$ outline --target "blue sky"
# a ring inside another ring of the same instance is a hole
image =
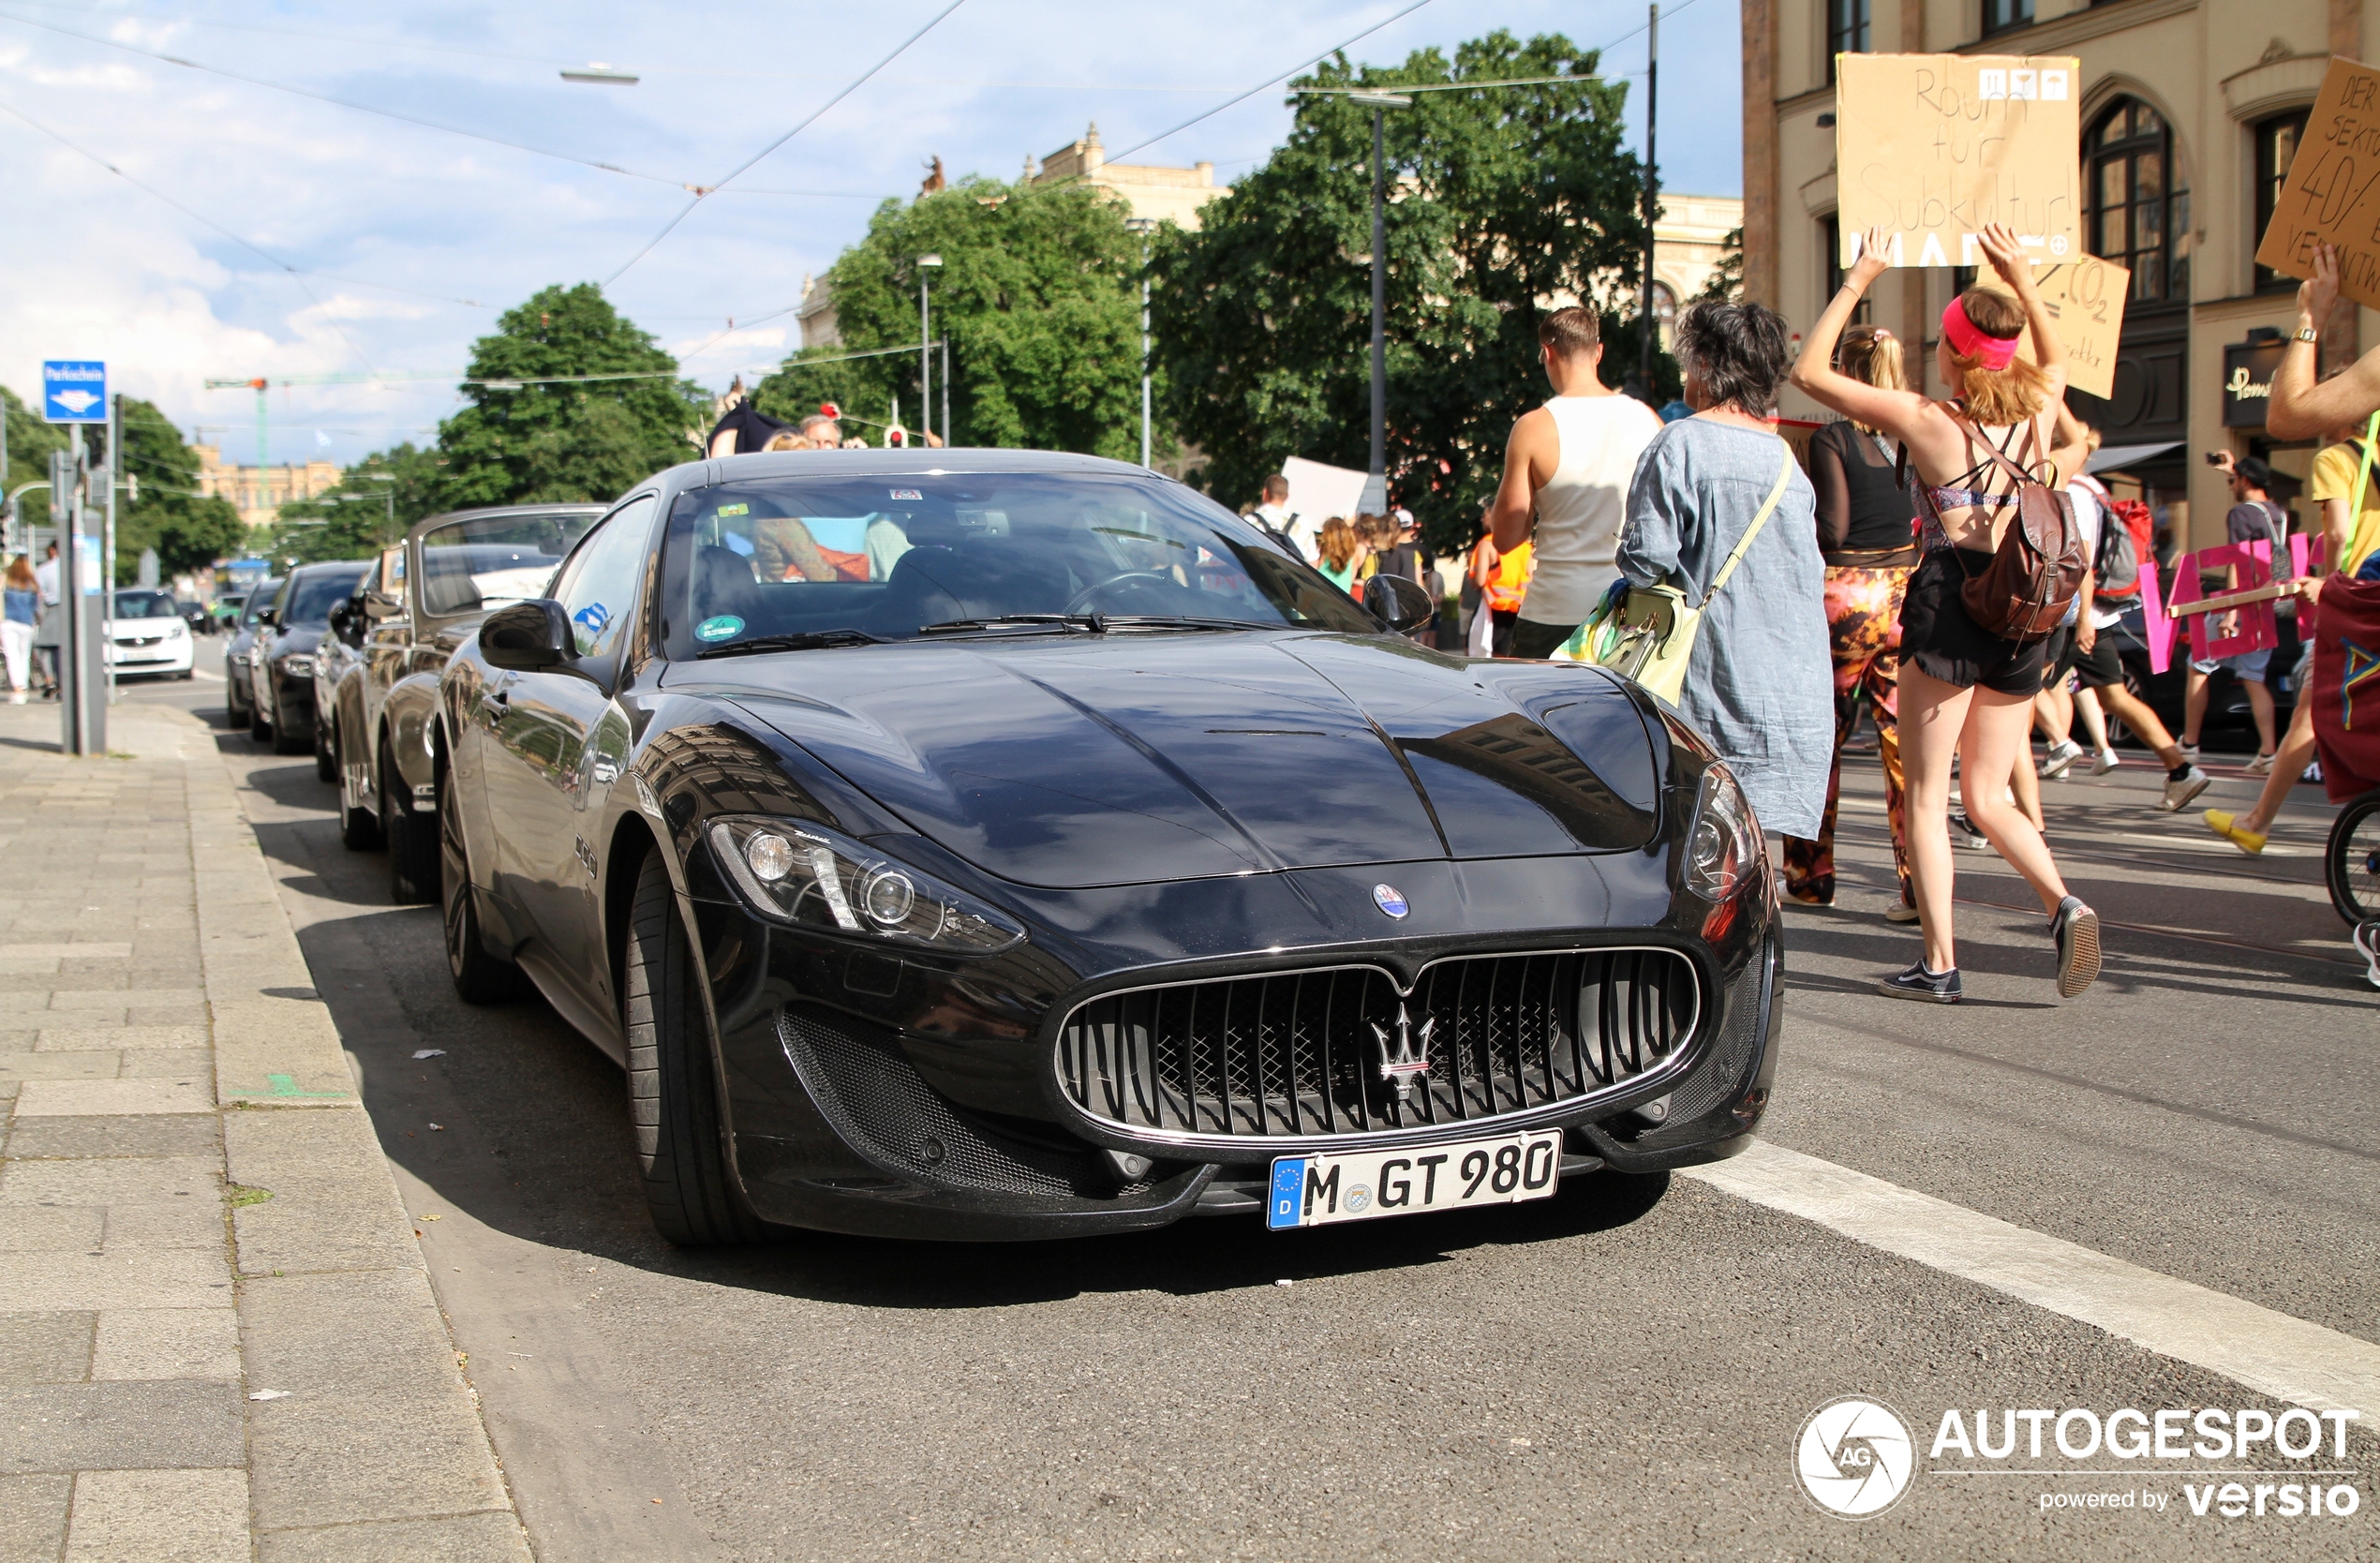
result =
[[[0,1],[0,189],[15,241],[0,253],[0,380],[29,396],[43,357],[106,357],[119,388],[152,398],[185,425],[223,425],[227,454],[254,460],[254,394],[201,388],[207,377],[457,372],[497,312],[548,282],[611,278],[691,200],[681,185],[710,185],[814,112],[946,6],[949,0],[736,7],[440,4],[369,9],[320,0]],[[1413,0],[1118,6],[1077,0],[966,0],[896,60],[684,220],[607,290],[707,385],[779,359],[798,337],[790,313],[805,275],[828,267],[885,197],[910,197],[935,154],[950,171],[1006,178],[1097,123],[1112,157],[1404,10]],[[1680,191],[1733,194],[1741,187],[1736,0],[1693,0],[1663,22],[1663,181]],[[1434,0],[1352,45],[1351,59],[1384,64],[1501,27],[1610,48],[1605,71],[1630,76],[1630,142],[1640,147],[1644,7],[1637,0]],[[340,461],[427,431],[457,404],[451,380],[291,387],[270,394],[271,458]],[[1132,162],[1214,162],[1222,183],[1264,158],[1290,122],[1281,93],[1270,89],[1129,156]],[[598,62],[641,74],[632,88],[565,85],[558,69]]]

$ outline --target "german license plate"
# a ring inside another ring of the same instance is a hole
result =
[[[1267,1226],[1280,1229],[1542,1198],[1555,1193],[1561,1157],[1560,1129],[1452,1143],[1347,1154],[1280,1157],[1272,1163]]]

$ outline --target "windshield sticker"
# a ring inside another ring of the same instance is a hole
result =
[[[719,517],[740,516],[749,514],[749,505],[745,501],[721,506],[716,513]]]
[[[695,633],[699,640],[707,642],[718,642],[729,639],[739,633],[744,628],[744,620],[737,617],[730,615],[714,617],[702,621],[696,628]]]
[[[922,501],[923,496],[920,490],[909,489],[897,489],[890,490],[890,499],[897,501]]]

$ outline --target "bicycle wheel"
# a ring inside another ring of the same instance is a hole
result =
[[[2327,886],[2335,909],[2351,925],[2380,917],[2380,789],[2359,796],[2343,808],[2333,824],[2327,846],[2325,867]]]

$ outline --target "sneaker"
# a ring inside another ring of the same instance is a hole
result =
[[[2058,990],[2062,999],[2079,996],[2096,978],[2101,969],[2099,921],[2095,913],[2077,898],[2070,895],[2062,900],[2050,928],[2056,944],[2059,969]]]
[[[2043,779],[2054,779],[2063,775],[2084,753],[2083,748],[2070,740],[2061,740],[2048,748],[2040,766],[2039,774]]]
[[[2189,743],[2181,743],[2177,746],[2185,761],[2194,766],[2201,758],[2200,745]]]
[[[2261,854],[2268,839],[2268,835],[2240,828],[2235,823],[2236,815],[2227,811],[2208,810],[2203,816],[2208,827],[2217,835],[2230,841],[2250,856]]]
[[[1960,1002],[1962,994],[1959,974],[1956,968],[1940,974],[1927,971],[1922,959],[1908,969],[1893,975],[1878,979],[1878,990],[1888,996],[1914,1001],[1940,1004],[1955,1004]]]
[[[1822,897],[1813,892],[1789,889],[1785,893],[1785,899],[1795,903],[1817,907],[1831,907],[1833,903],[1831,897]]]
[[[1948,819],[1953,843],[1972,849],[1986,850],[1990,844],[1988,839],[1973,826],[1963,809],[1954,807],[1948,811]]]
[[[2186,806],[2210,784],[2210,778],[2194,764],[2188,767],[2183,776],[2178,779],[2169,778],[2164,783],[2159,808],[2165,811],[2177,811]]]
[[[2318,759],[2307,766],[2300,775],[2299,782],[2317,784],[2323,782],[2323,776],[2321,765]]]
[[[1908,924],[1919,922],[1921,915],[1918,909],[1905,902],[1896,901],[1889,906],[1884,915],[1887,922],[1897,924]]]
[[[2104,776],[2113,771],[2122,763],[2120,757],[2111,750],[2103,750],[2098,752],[2093,761],[2091,773],[2095,776]]]
[[[2278,755],[2272,753],[2259,753],[2249,763],[2244,767],[2248,774],[2260,776],[2268,775]]]
[[[2358,925],[2353,933],[2353,943],[2358,953],[2366,960],[2368,968],[2367,975],[2373,987],[2380,988],[2380,920],[2369,920]]]

